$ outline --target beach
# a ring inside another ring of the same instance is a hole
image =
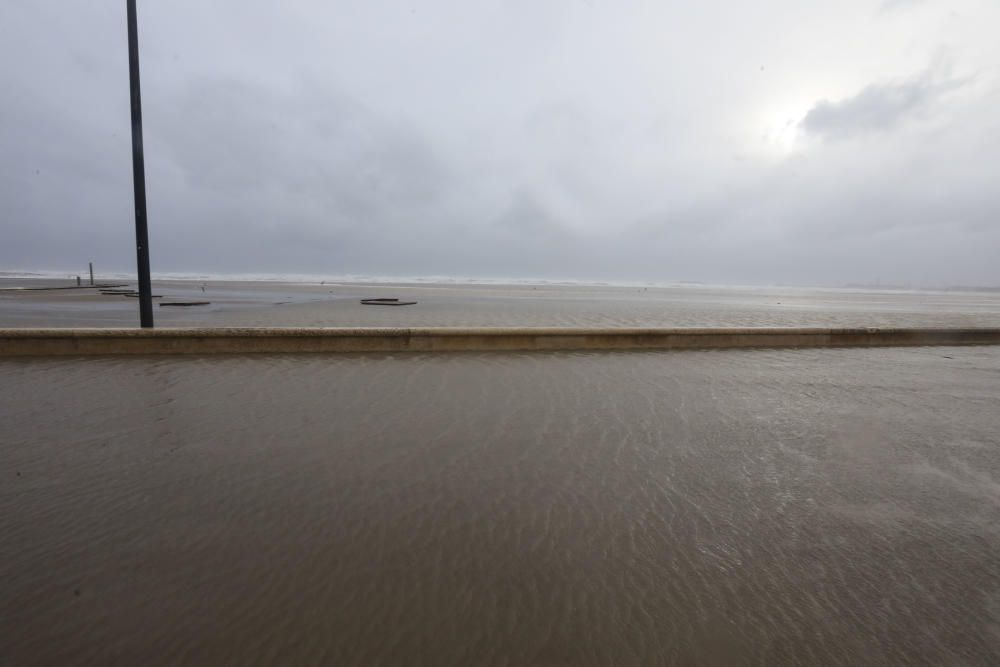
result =
[[[0,359],[0,573],[4,660],[14,664],[776,664],[997,664],[1000,651],[1000,347],[949,347],[678,351],[187,355]],[[160,326],[707,326],[998,326],[996,295],[780,288],[208,283],[209,310],[157,308]],[[65,290],[0,292],[0,326],[136,326],[136,299]],[[182,300],[202,294],[200,283],[163,283],[153,290]],[[415,307],[361,306],[367,296],[416,299]]]
[[[459,667],[1000,666],[1000,38],[1000,2],[494,2],[20,2],[0,2],[0,203],[0,667],[454,666]]]
[[[694,285],[660,286],[557,284],[367,283],[193,280],[153,280],[154,318],[159,327],[220,327],[277,326],[318,327],[416,327],[429,326],[508,327],[529,326],[586,327],[1000,327],[1000,291],[934,291],[783,287],[749,287]],[[138,325],[138,299],[117,295],[101,295],[97,289],[20,290],[74,284],[68,280],[0,278],[0,327],[122,327]],[[397,298],[418,304],[398,307],[361,305],[364,298]],[[208,305],[189,307],[161,307],[159,303],[209,301]],[[135,289],[135,281],[108,279],[99,281]]]

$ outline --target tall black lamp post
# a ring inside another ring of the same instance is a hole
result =
[[[153,328],[153,320],[147,223],[140,92],[139,65],[136,7],[135,0],[126,0],[127,10],[132,136],[134,197],[140,316],[141,328]]]

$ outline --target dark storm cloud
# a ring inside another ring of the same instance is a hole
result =
[[[508,207],[494,221],[497,233],[531,237],[539,241],[565,241],[571,236],[562,224],[541,204],[536,196],[526,191],[522,191],[514,196]]]
[[[811,108],[800,124],[806,131],[828,139],[850,137],[863,133],[890,130],[928,108],[948,93],[961,87],[966,82],[957,80],[933,81],[926,75],[912,80],[896,83],[873,84],[866,87],[854,96],[834,102],[824,99]]]
[[[185,185],[198,201],[251,201],[258,216],[315,216],[329,226],[356,224],[377,225],[405,210],[408,215],[422,214],[437,204],[451,186],[450,175],[416,131],[388,122],[357,102],[319,86],[296,86],[292,92],[276,92],[250,82],[220,79],[194,80],[156,113],[161,120],[152,135],[162,149],[164,159],[181,173]]]

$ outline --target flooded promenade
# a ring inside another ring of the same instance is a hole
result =
[[[1000,355],[995,347],[949,348],[420,355],[266,355],[247,357],[73,358],[0,361],[0,506],[3,651],[12,664],[174,664],[193,663],[482,664],[995,664],[1000,657]]]

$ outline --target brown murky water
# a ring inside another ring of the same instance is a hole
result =
[[[1000,351],[996,348],[897,349],[578,354],[483,354],[371,356],[296,356],[0,361],[0,660],[5,664],[620,664],[1000,664]]]

